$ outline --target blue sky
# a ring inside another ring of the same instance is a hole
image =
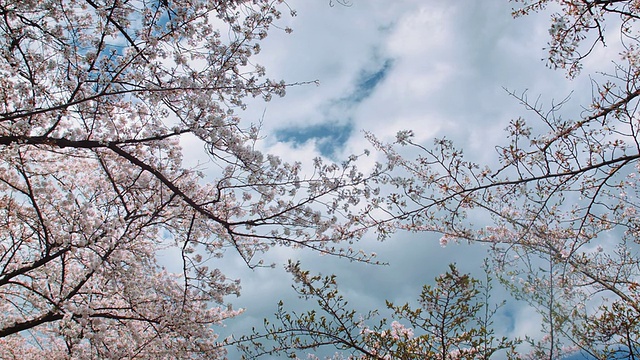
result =
[[[354,134],[354,112],[360,104],[368,98],[382,82],[392,67],[394,60],[386,59],[380,66],[372,71],[367,69],[362,69],[355,80],[352,90],[342,97],[328,99],[326,103],[322,105],[320,110],[323,117],[318,124],[298,124],[275,129],[275,136],[277,141],[291,144],[295,147],[311,142],[322,156],[337,160],[336,154],[342,152],[346,143]]]
[[[549,13],[518,19],[511,18],[511,5],[507,0],[471,1],[400,0],[352,0],[352,6],[330,6],[326,0],[287,0],[289,6],[297,11],[298,17],[282,19],[283,25],[293,28],[292,35],[275,30],[262,45],[263,51],[254,61],[266,66],[269,77],[291,82],[318,81],[319,85],[298,86],[287,90],[287,96],[267,103],[253,100],[241,115],[246,122],[262,122],[263,150],[276,154],[289,161],[308,161],[319,154],[337,161],[371,147],[363,136],[363,131],[371,131],[384,141],[392,141],[398,130],[413,129],[418,141],[428,145],[432,138],[445,136],[453,140],[477,161],[491,163],[495,157],[494,146],[505,141],[503,130],[510,120],[526,113],[522,106],[504,90],[524,92],[546,104],[573,94],[565,111],[579,115],[580,106],[591,99],[589,79],[586,75],[574,80],[566,80],[564,72],[546,69],[544,47],[548,40]],[[304,307],[290,288],[290,278],[281,268],[288,258],[301,260],[304,267],[320,272],[337,274],[344,296],[364,311],[384,306],[385,299],[398,303],[415,300],[423,284],[430,283],[436,275],[447,270],[447,263],[456,262],[462,271],[480,274],[485,251],[481,245],[451,245],[442,249],[437,235],[398,233],[384,243],[377,242],[373,233],[356,246],[375,252],[390,265],[377,267],[286,249],[275,249],[266,255],[266,261],[278,264],[275,269],[250,270],[231,254],[220,262],[228,275],[242,279],[242,297],[228,301],[247,310],[243,316],[227,322],[227,332],[247,332],[275,311],[278,300],[282,299],[296,307]],[[508,336],[537,335],[541,319],[523,303],[510,301],[496,320],[497,331]],[[496,301],[506,296],[496,283]],[[364,166],[380,159],[375,152]],[[587,63],[584,75],[592,64]]]

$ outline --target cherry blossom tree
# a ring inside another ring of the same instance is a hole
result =
[[[239,284],[217,269],[215,259],[233,251],[252,267],[263,266],[260,254],[275,246],[302,248],[368,262],[370,257],[341,247],[340,242],[357,240],[367,227],[366,208],[358,201],[376,196],[373,179],[381,169],[365,177],[353,165],[357,155],[342,164],[326,164],[320,159],[314,160],[312,176],[303,174],[301,163],[284,163],[277,157],[258,152],[259,126],[242,122],[236,114],[246,97],[284,96],[286,83],[265,78],[265,69],[251,60],[272,26],[290,9],[282,0],[98,0],[28,1],[19,0],[0,3],[0,313],[0,359],[135,358],[221,358],[225,353],[212,326],[240,312],[224,304],[226,295],[239,293]],[[208,174],[183,166],[180,138],[200,143],[212,169]],[[160,250],[175,254],[183,272],[172,274],[158,263],[157,255]]]
[[[556,11],[551,17],[548,66],[565,69],[570,78],[579,76],[584,60],[605,45],[621,49],[612,69],[601,68],[605,75],[592,74],[592,103],[580,114],[567,114],[565,107],[569,98],[545,107],[539,99],[531,101],[525,93],[510,93],[528,111],[527,115],[512,120],[506,130],[507,144],[498,145],[495,164],[486,166],[470,160],[448,138],[436,139],[432,146],[414,142],[412,131],[400,131],[394,144],[383,143],[372,134],[367,135],[377,148],[385,153],[389,162],[402,172],[392,181],[400,190],[388,198],[388,210],[396,214],[399,227],[412,231],[429,231],[442,233],[442,245],[452,241],[478,241],[491,244],[494,263],[516,296],[530,302],[541,314],[545,323],[543,340],[532,339],[534,359],[556,359],[578,349],[599,358],[637,358],[640,309],[639,301],[640,259],[638,248],[640,237],[639,207],[640,125],[638,113],[640,64],[640,1],[542,0],[514,0],[514,16],[525,16],[551,8]],[[415,157],[407,156],[406,146],[414,149]]]
[[[303,313],[288,311],[280,301],[274,320],[265,320],[265,333],[254,328],[254,334],[237,340],[247,358],[259,358],[263,355],[285,353],[292,358],[297,358],[298,354],[311,353],[310,358],[319,358],[314,355],[322,347],[334,347],[339,351],[331,359],[440,359],[444,360],[469,359],[513,358],[518,340],[510,340],[505,337],[496,338],[493,328],[493,317],[501,303],[494,306],[490,302],[492,279],[487,271],[485,281],[480,281],[467,274],[461,274],[453,263],[448,271],[435,278],[435,286],[425,285],[419,296],[416,307],[409,303],[399,306],[387,301],[386,306],[391,312],[393,321],[381,317],[376,309],[362,314],[361,310],[351,309],[348,300],[340,293],[336,276],[312,275],[297,263],[290,263],[287,269],[293,276],[296,283],[294,288],[301,298],[317,301],[317,308]]]

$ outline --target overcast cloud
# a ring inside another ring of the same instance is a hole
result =
[[[371,131],[384,140],[391,141],[398,130],[413,129],[418,140],[428,145],[433,137],[449,137],[478,161],[491,162],[495,145],[505,141],[503,131],[509,120],[524,114],[524,109],[503,88],[520,93],[527,90],[530,97],[540,96],[544,103],[562,99],[574,91],[568,110],[577,110],[590,99],[589,79],[584,77],[571,81],[565,79],[563,72],[546,69],[544,47],[547,41],[548,14],[513,20],[511,16],[511,4],[506,0],[477,1],[389,0],[353,0],[350,7],[330,6],[326,0],[287,0],[298,16],[292,19],[283,19],[282,24],[293,27],[292,35],[276,30],[267,38],[256,61],[266,66],[269,77],[294,82],[318,80],[320,85],[307,85],[290,88],[285,98],[266,103],[254,101],[242,116],[246,122],[263,122],[264,150],[275,153],[290,161],[308,161],[319,154],[338,160],[371,147],[363,136],[363,131]],[[278,264],[275,269],[248,270],[240,259],[231,254],[219,264],[229,276],[242,279],[242,297],[228,300],[236,307],[247,308],[246,314],[227,322],[227,332],[247,333],[275,311],[278,299],[297,308],[306,304],[296,302],[289,277],[281,268],[288,258],[298,259],[311,270],[337,274],[341,290],[350,303],[363,311],[383,307],[385,299],[400,303],[415,299],[424,283],[431,283],[436,275],[447,270],[447,263],[456,262],[463,271],[479,273],[485,249],[481,246],[455,245],[441,248],[437,235],[398,233],[384,243],[376,243],[374,233],[358,245],[369,251],[377,251],[380,260],[391,265],[378,267],[284,249],[276,249],[265,256],[266,260]],[[522,303],[510,302],[498,318],[497,331],[516,336],[531,332],[541,325],[539,319]],[[373,152],[371,162],[378,156]]]

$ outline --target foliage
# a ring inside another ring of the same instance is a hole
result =
[[[389,320],[385,318],[381,319],[377,311],[369,311],[363,315],[350,308],[347,300],[339,293],[335,275],[328,276],[312,275],[301,268],[299,263],[290,263],[288,268],[298,285],[293,287],[302,299],[316,299],[319,308],[302,314],[286,311],[281,301],[275,315],[277,323],[272,323],[265,319],[265,334],[254,329],[254,334],[236,340],[247,358],[257,358],[266,354],[286,353],[292,358],[297,358],[298,353],[310,351],[317,352],[320,347],[332,346],[341,351],[335,355],[334,359],[393,359],[487,359],[506,356],[514,356],[514,349],[518,341],[494,337],[492,318],[499,306],[492,308],[489,300],[492,281],[487,272],[487,280],[483,283],[467,274],[461,274],[453,264],[449,266],[449,271],[435,278],[435,286],[425,285],[418,299],[419,306],[415,308],[408,303],[398,306],[390,302],[386,304],[395,320],[388,324]]]
[[[18,0],[0,2],[0,258],[0,359],[46,358],[199,358],[214,359],[225,355],[212,326],[240,312],[222,304],[225,296],[239,292],[239,284],[210,266],[229,249],[238,253],[249,267],[263,266],[259,254],[274,246],[292,246],[369,262],[369,257],[340,247],[339,242],[357,240],[364,230],[363,216],[353,209],[361,200],[376,196],[368,178],[352,166],[357,156],[340,165],[314,160],[312,176],[303,176],[300,163],[290,164],[256,150],[260,128],[240,121],[235,112],[244,106],[243,98],[284,96],[286,83],[265,78],[265,69],[249,60],[260,51],[260,42],[288,7],[282,0],[62,0]],[[183,165],[180,138],[203,147],[209,158],[209,174]],[[176,255],[183,272],[172,274],[159,265],[156,255],[160,250]]]

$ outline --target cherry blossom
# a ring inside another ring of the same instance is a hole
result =
[[[242,121],[235,113],[245,107],[244,98],[283,96],[289,84],[266,77],[266,70],[251,60],[274,23],[291,11],[282,0],[217,0],[133,1],[109,0],[19,1],[0,4],[0,200],[0,359],[47,358],[151,358],[222,358],[226,352],[215,331],[215,325],[242,312],[225,304],[227,296],[239,294],[239,281],[227,278],[216,266],[216,258],[236,253],[251,267],[263,266],[260,254],[277,245],[304,248],[361,261],[371,261],[368,255],[342,248],[341,241],[356,241],[369,226],[365,206],[354,206],[362,200],[375,198],[377,169],[367,176],[356,169],[357,156],[339,165],[315,159],[312,175],[303,174],[301,164],[285,162],[256,150],[260,128]],[[183,165],[180,138],[189,135],[196,139],[220,174],[210,177]],[[173,274],[160,266],[156,254],[171,248],[183,272]]]

